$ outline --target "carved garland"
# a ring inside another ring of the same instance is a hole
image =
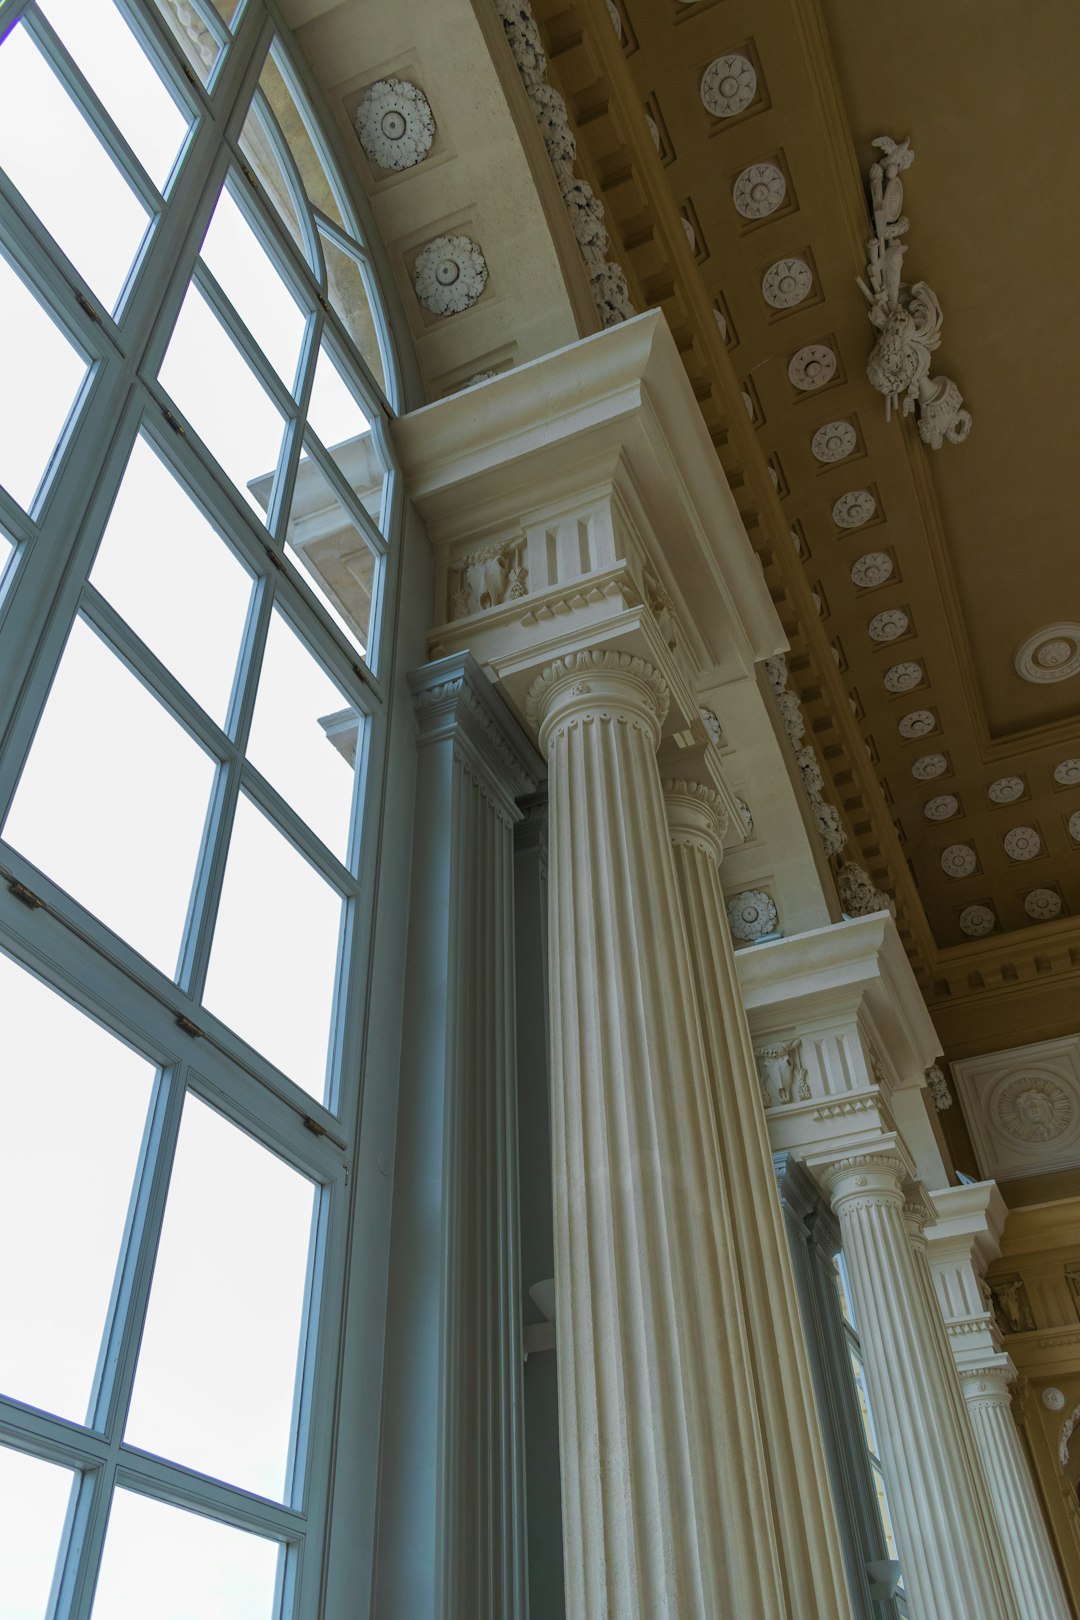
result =
[[[547,58],[528,0],[493,0],[520,75],[531,102],[588,274],[592,295],[604,327],[616,325],[635,314],[623,268],[608,258],[609,241],[602,204],[586,181],[575,176],[576,143],[563,98],[555,88],[546,82]]]

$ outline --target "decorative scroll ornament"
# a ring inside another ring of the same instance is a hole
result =
[[[883,552],[873,552],[864,555],[856,560],[851,569],[851,579],[856,586],[865,589],[874,588],[886,582],[893,575],[894,565],[891,556]]]
[[[997,921],[994,912],[986,905],[976,904],[967,907],[960,913],[959,924],[961,931],[969,937],[976,938],[984,937],[994,931]]]
[[[895,903],[875,885],[866,870],[854,861],[847,861],[837,876],[837,892],[843,911],[850,917],[866,915],[885,909],[895,917]]]
[[[1080,670],[1080,624],[1068,622],[1049,625],[1028,637],[1017,650],[1014,661],[1016,671],[1023,679],[1036,684],[1057,682],[1070,678]]]
[[[953,1100],[944,1071],[940,1065],[934,1064],[926,1069],[925,1076],[932,1103],[937,1111],[943,1111],[953,1106]]]
[[[430,151],[436,128],[431,107],[422,92],[411,82],[397,78],[379,79],[368,88],[357,107],[354,123],[362,147],[372,163],[385,170],[401,171],[420,163]]]
[[[735,209],[744,218],[753,220],[764,218],[776,211],[782,204],[786,195],[787,183],[783,172],[773,164],[761,163],[748,166],[736,177],[732,193]],[[802,264],[802,260],[789,262]]]
[[[419,302],[432,313],[445,317],[464,311],[478,300],[486,286],[488,275],[486,262],[479,246],[468,237],[460,235],[445,235],[432,240],[421,250],[414,267],[414,288]]]
[[[1048,1075],[1021,1075],[998,1091],[994,1111],[997,1123],[1008,1136],[1019,1142],[1032,1144],[1049,1141],[1063,1134],[1072,1123],[1075,1111],[1072,1100],[1064,1088]]]
[[[783,309],[793,307],[803,301],[811,291],[813,280],[809,266],[801,258],[777,260],[765,273],[762,282],[762,295],[772,308]]]
[[[887,420],[895,407],[907,415],[917,408],[919,435],[931,448],[940,448],[947,437],[953,444],[965,440],[973,422],[956,384],[946,377],[930,378],[931,356],[939,345],[943,316],[936,294],[924,281],[909,285],[900,279],[909,222],[903,215],[903,173],[915,159],[908,139],[898,143],[884,135],[871,142],[883,155],[871,167],[868,179],[874,235],[867,240],[867,280],[857,279],[869,305],[869,319],[879,335],[867,363],[867,375],[872,385],[886,398]]]
[[[763,891],[744,891],[732,897],[727,906],[727,914],[733,938],[744,943],[751,943],[778,930],[778,915],[775,903],[770,895]]]
[[[731,118],[745,110],[753,101],[757,88],[757,75],[752,63],[741,54],[730,54],[714,59],[705,70],[700,85],[700,97],[706,109],[716,117]]]
[[[834,377],[837,367],[837,357],[833,350],[823,344],[811,344],[800,349],[792,357],[788,366],[789,379],[797,389],[808,392],[823,387]]]
[[[947,757],[941,754],[928,754],[921,757],[912,764],[911,773],[917,780],[932,780],[945,773],[948,769],[948,762]]]
[[[904,635],[909,627],[908,617],[902,610],[890,609],[876,615],[868,624],[868,634],[872,640],[882,643],[887,643]]]
[[[855,450],[857,441],[855,430],[850,423],[844,419],[824,424],[814,435],[811,442],[812,453],[818,461],[827,464],[839,461],[850,455]]]
[[[1043,887],[1029,891],[1024,900],[1024,910],[1033,920],[1050,920],[1060,915],[1063,908],[1062,896],[1052,889]]]
[[[977,858],[975,851],[971,846],[961,843],[948,845],[941,853],[940,864],[946,875],[958,879],[968,876],[976,870]]]

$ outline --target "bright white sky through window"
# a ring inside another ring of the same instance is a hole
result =
[[[185,1106],[126,1439],[277,1501],[285,1489],[315,1190],[307,1179],[189,1093]],[[0,1334],[0,1393],[80,1423],[87,1413],[154,1085],[154,1067],[6,956],[0,954],[0,1021],[6,1045],[0,1075],[0,1222],[33,1237],[4,1268],[4,1300],[22,1299],[21,1315]],[[175,973],[215,772],[211,755],[81,617],[75,623],[2,836],[167,974]],[[297,1083],[322,1099],[342,911],[341,896],[244,792],[210,959],[210,1005]],[[217,725],[226,725],[252,602],[253,577],[145,435],[133,446],[91,578],[92,584]],[[149,223],[145,207],[21,23],[0,45],[0,164],[104,307],[115,309]],[[92,1620],[271,1620],[277,1552],[275,1543],[123,1490],[115,1498]],[[290,622],[276,612],[255,708],[251,763],[339,860],[347,855],[354,766],[327,738],[319,720],[348,706],[346,697]],[[263,511],[247,486],[273,472],[285,426],[279,410],[202,295],[192,289],[162,370],[162,382],[259,517]],[[85,372],[84,357],[0,257],[0,482],[28,513]],[[39,0],[45,14],[158,189],[166,190],[189,123],[112,0]],[[43,1620],[72,1477],[71,1471],[0,1445],[0,1620]],[[205,261],[287,388],[292,388],[304,338],[304,312],[233,198],[223,195],[207,237]],[[367,417],[326,352],[316,374],[311,423],[328,449],[368,429]],[[26,1144],[35,1137],[34,1107],[49,1113],[48,1175]],[[0,570],[10,549],[0,532]]]

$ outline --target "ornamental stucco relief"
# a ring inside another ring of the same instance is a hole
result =
[[[903,737],[914,739],[928,734],[936,730],[936,718],[932,711],[922,709],[910,712],[902,717],[898,723],[898,730]]]
[[[925,818],[934,821],[943,821],[956,816],[959,810],[959,802],[956,796],[951,794],[944,794],[931,799],[924,804],[923,811]]]
[[[883,683],[887,691],[894,693],[904,693],[920,685],[924,679],[924,673],[921,665],[913,661],[905,661],[889,668],[883,678]]]
[[[853,861],[848,861],[842,868],[837,879],[838,895],[844,912],[851,917],[866,915],[885,909],[895,916],[895,906],[887,894],[876,886],[865,869]]]
[[[778,924],[777,908],[771,896],[766,891],[744,891],[732,897],[727,906],[727,914],[733,938],[744,943],[750,943],[776,931]]]
[[[996,916],[990,908],[980,904],[976,904],[967,907],[960,913],[959,924],[961,931],[969,937],[976,938],[984,937],[994,931],[996,924]]]
[[[1014,802],[1018,799],[1023,797],[1025,790],[1025,784],[1022,778],[1015,776],[1007,776],[995,780],[988,786],[987,793],[989,798],[993,803],[1004,804]]]
[[[975,850],[969,844],[957,843],[947,846],[941,853],[940,864],[946,875],[955,879],[963,878],[974,872],[977,866],[977,858]]]
[[[1052,1140],[1062,1135],[1069,1127],[1075,1116],[1074,1100],[1059,1082],[1046,1074],[1023,1074],[996,1090],[992,1117],[1003,1132],[1015,1141],[1033,1144]]]
[[[481,250],[475,242],[463,235],[444,235],[431,240],[420,252],[414,265],[413,284],[419,302],[432,313],[444,317],[463,312],[477,301],[483,292],[488,278],[487,265]]]
[[[907,615],[899,609],[890,609],[877,614],[868,624],[868,633],[871,639],[880,643],[887,643],[904,635],[910,626]]]
[[[933,780],[948,771],[948,761],[945,755],[935,753],[922,756],[912,763],[911,774],[918,780]]]
[[[749,806],[745,800],[740,797],[736,796],[736,804],[741,822],[747,839],[753,838],[754,833],[754,819]]]
[[[1053,774],[1055,782],[1060,786],[1067,786],[1080,785],[1080,758],[1072,757],[1059,762],[1054,768]]]
[[[780,310],[796,306],[808,296],[812,288],[813,280],[809,266],[799,257],[777,260],[765,273],[762,282],[762,295],[771,307]]]
[[[1040,836],[1036,830],[1027,826],[1019,826],[1008,830],[1003,839],[1003,847],[1010,859],[1017,861],[1026,861],[1037,857],[1041,852],[1042,845]]]
[[[862,526],[874,516],[876,511],[876,502],[872,493],[864,489],[860,489],[847,492],[835,501],[832,510],[833,520],[840,529],[854,529]]]
[[[851,568],[851,578],[853,583],[861,589],[870,589],[879,586],[892,577],[894,570],[894,564],[890,554],[883,552],[870,552],[858,558]]]
[[[1047,626],[1027,637],[1017,650],[1014,661],[1015,670],[1024,680],[1037,684],[1055,683],[1070,678],[1080,671],[1080,624],[1063,622]]]
[[[406,80],[391,77],[378,80],[367,89],[355,110],[354,125],[365,154],[374,165],[385,170],[400,171],[417,165],[429,154],[435,134],[435,120],[429,103],[417,86]]]
[[[935,1063],[926,1069],[925,1078],[932,1103],[937,1111],[944,1111],[952,1106],[953,1100],[943,1068]]]
[[[731,118],[745,110],[753,101],[757,88],[757,75],[752,63],[744,55],[733,53],[716,58],[705,69],[700,86],[700,97],[706,109],[716,117]]]
[[[755,1057],[764,1107],[784,1106],[792,1102],[810,1100],[811,1094],[807,1072],[803,1063],[801,1039],[794,1039],[787,1042],[779,1042],[755,1049]]]
[[[812,454],[820,463],[829,464],[842,460],[853,453],[857,444],[856,432],[851,423],[844,419],[823,424],[814,435],[811,442]]]
[[[767,217],[783,204],[788,186],[783,172],[771,163],[751,164],[738,175],[733,185],[732,196],[735,208],[742,217],[751,220]],[[794,265],[803,261],[787,261]]]
[[[1067,824],[1069,833],[1073,840],[1080,843],[1080,811],[1076,811],[1070,816]]]
[[[1024,898],[1024,910],[1033,920],[1050,920],[1061,914],[1063,907],[1062,897],[1053,889],[1042,887],[1031,890]]]
[[[797,389],[808,392],[822,387],[833,379],[837,369],[837,356],[831,348],[820,344],[810,344],[797,351],[788,363],[788,378]]]

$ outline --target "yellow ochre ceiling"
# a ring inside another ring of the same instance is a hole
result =
[[[1080,8],[1071,0],[1043,0],[1035,8],[998,0],[916,0],[902,8],[870,0],[611,0],[624,54],[709,299],[720,316],[755,429],[939,948],[970,945],[978,930],[1032,930],[1080,914],[1080,673],[1031,683],[1017,675],[1013,659],[1024,640],[1060,622],[1080,627],[1080,583],[1069,436],[1069,381],[1080,373],[1080,326],[1073,294],[1073,267],[1080,262],[1080,144],[1075,133],[1075,63],[1080,60]],[[902,176],[908,228],[904,280],[930,283],[945,317],[932,371],[956,379],[975,422],[966,442],[927,449],[912,419],[885,421],[885,403],[864,375],[874,336],[855,277],[865,273],[866,181],[876,136],[910,137],[916,160]],[[754,164],[781,171],[785,195],[770,212],[749,219],[736,209],[732,188]],[[763,295],[765,277],[794,258],[811,273],[806,295],[777,309]],[[732,91],[719,115],[704,104],[699,88],[709,65],[729,55],[750,63],[754,73],[712,74]],[[830,351],[836,371],[822,387],[798,388],[791,379],[792,359],[806,349]],[[875,510],[859,527],[840,527],[833,508],[855,490],[871,494]],[[823,463],[811,449],[820,428],[848,425],[823,437],[849,452]],[[912,765],[938,755],[939,775],[914,776]],[[925,717],[906,738],[899,723],[914,712]],[[897,664],[914,684],[895,693]]]

